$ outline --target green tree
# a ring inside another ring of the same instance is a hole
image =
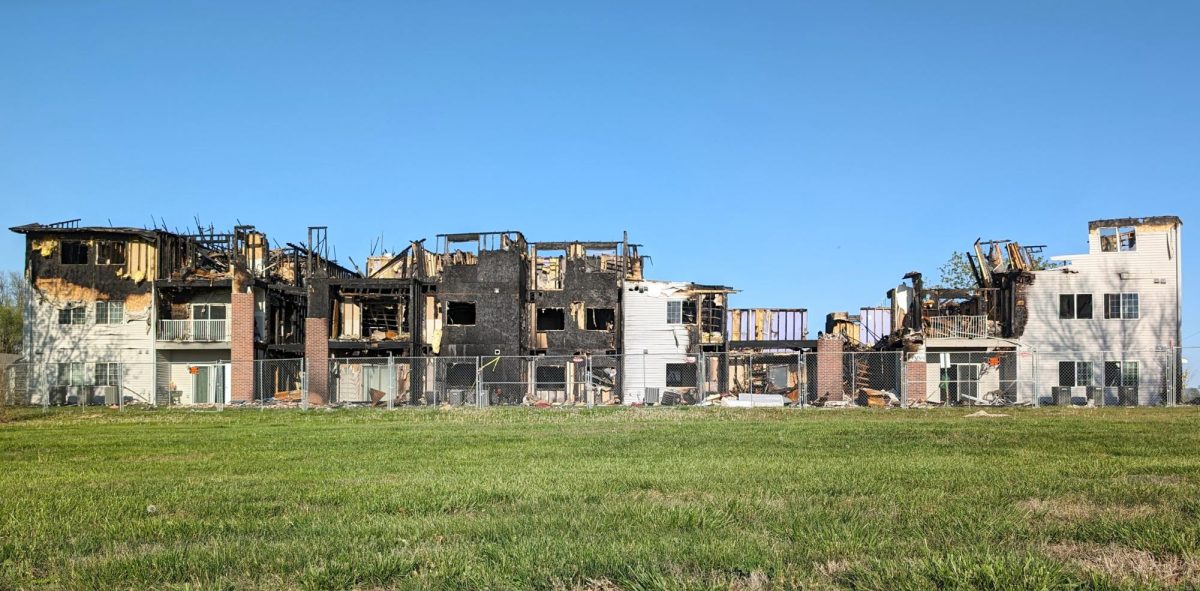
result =
[[[0,275],[0,353],[20,353],[23,329],[23,312],[25,305],[26,294],[24,278],[19,272],[8,272]]]

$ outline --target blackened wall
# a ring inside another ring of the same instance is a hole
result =
[[[482,251],[474,265],[446,265],[438,285],[437,298],[443,320],[443,334],[439,356],[494,356],[495,350],[499,349],[502,356],[527,354],[528,321],[523,303],[527,274],[525,253],[515,250]],[[446,303],[451,302],[475,302],[475,325],[451,325],[444,322]]]
[[[564,331],[546,331],[547,355],[573,355],[577,353],[602,353],[617,349],[616,326],[620,316],[614,316],[614,326],[612,331],[586,330],[586,308],[606,308],[618,310],[620,297],[620,274],[615,272],[588,271],[587,257],[566,257],[561,290],[542,290],[533,292],[533,299],[536,308],[560,308],[564,310],[565,322]],[[583,302],[585,322],[583,329],[571,315],[572,302]]]

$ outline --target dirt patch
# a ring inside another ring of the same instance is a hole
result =
[[[1185,559],[1176,555],[1156,556],[1149,552],[1117,544],[1100,545],[1071,542],[1064,542],[1047,545],[1046,551],[1049,556],[1086,572],[1104,575],[1116,581],[1150,583],[1172,586],[1188,583],[1194,584],[1200,582],[1200,566],[1195,559]]]
[[[821,563],[814,563],[813,571],[820,576],[832,580],[844,573],[849,571],[853,568],[853,564],[849,561],[837,559],[832,559]]]
[[[1170,486],[1174,486],[1183,484],[1187,481],[1183,476],[1167,474],[1163,475],[1155,474],[1132,474],[1121,477],[1123,481],[1133,484],[1144,484]]]
[[[964,418],[995,418],[1008,417],[1012,415],[1003,413],[990,413],[985,410],[981,410],[974,413],[964,415]]]
[[[1069,498],[1060,499],[1030,499],[1017,503],[1018,507],[1030,513],[1058,521],[1071,522],[1102,518],[1119,519],[1134,519],[1152,516],[1157,511],[1154,507],[1147,505],[1102,505]]]

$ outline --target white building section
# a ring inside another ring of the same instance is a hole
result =
[[[1050,388],[1073,388],[1071,395],[1079,399],[1090,388],[1095,399],[1103,388],[1104,403],[1113,404],[1136,395],[1137,405],[1161,404],[1178,371],[1178,353],[1174,348],[1180,346],[1181,242],[1181,221],[1172,215],[1152,218],[1132,218],[1089,222],[1088,254],[1053,257],[1065,265],[1058,268],[1038,271],[1027,295],[1028,321],[1020,344],[1037,353],[1039,380],[1043,385],[1038,394],[1043,398],[1051,396]],[[1060,396],[1067,396],[1066,390],[1056,390]]]

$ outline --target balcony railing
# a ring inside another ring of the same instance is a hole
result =
[[[187,342],[222,342],[229,341],[228,320],[159,320],[157,340],[162,341]]]
[[[930,338],[984,338],[989,336],[987,317],[982,315],[978,316],[952,315],[954,316],[946,316],[932,317],[927,319],[928,324],[925,328],[925,335]]]

